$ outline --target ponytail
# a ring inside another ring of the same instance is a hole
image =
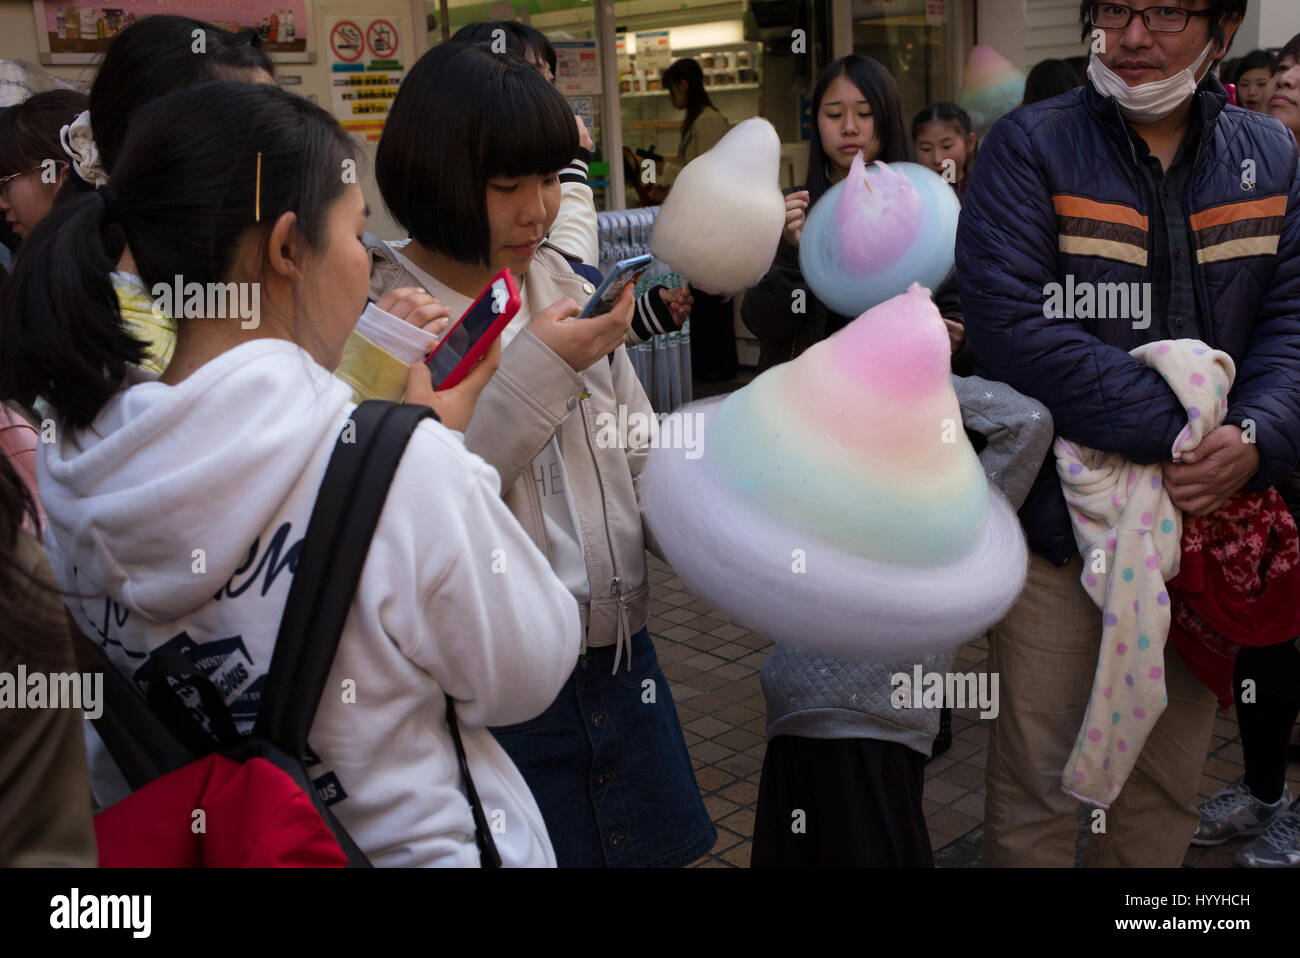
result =
[[[324,249],[329,206],[344,190],[346,161],[355,162],[354,143],[331,116],[306,100],[273,86],[220,82],[177,90],[140,109],[108,186],[68,197],[39,222],[23,244],[6,294],[4,334],[0,342],[0,396],[30,404],[38,395],[48,400],[67,427],[87,428],[124,383],[128,366],[142,362],[147,348],[126,327],[110,274],[127,245],[147,290],[178,277],[204,285],[228,280],[239,244],[251,234],[266,242],[273,224],[286,211],[296,214],[296,228],[312,250]]]
[[[0,396],[30,405],[40,395],[50,402],[66,425],[75,429],[88,426],[121,386],[128,364],[140,363],[146,347],[128,334],[124,325],[110,274],[123,247],[122,225],[107,214],[110,197],[100,190],[72,196],[54,207],[23,242],[6,292],[4,337],[0,350]]]

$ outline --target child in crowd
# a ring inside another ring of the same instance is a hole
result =
[[[0,113],[0,212],[18,237],[25,236],[52,208],[56,195],[68,176],[69,164],[60,143],[60,130],[86,109],[86,95],[70,90],[57,89],[35,94]]]
[[[112,183],[65,200],[29,235],[12,279],[0,363],[0,395],[28,402],[41,392],[58,416],[57,440],[40,446],[39,478],[49,520],[46,542],[57,581],[76,623],[125,675],[140,683],[159,653],[181,651],[210,672],[239,734],[251,732],[306,527],[326,465],[355,407],[348,387],[330,374],[367,299],[370,260],[363,240],[367,211],[359,184],[339,174],[355,156],[355,143],[324,110],[273,86],[224,82],[180,89],[137,111],[129,137],[114,154]],[[355,681],[356,699],[325,694],[311,728],[312,775],[329,774],[337,786],[332,811],[375,865],[476,865],[480,859],[447,719],[444,692],[455,700],[469,767],[484,807],[505,812],[494,838],[505,865],[544,866],[555,862],[546,826],[523,778],[487,729],[536,715],[552,700],[573,669],[580,642],[577,604],[501,501],[498,475],[460,441],[473,398],[496,368],[491,357],[459,386],[471,396],[463,419],[419,424],[394,477],[334,659],[328,688]],[[125,327],[109,277],[125,247],[147,288],[181,275],[187,283],[253,285],[260,290],[257,324],[210,310],[178,320],[174,352],[161,378],[138,368],[145,346]],[[411,369],[407,400],[427,403],[433,391],[424,367]],[[509,562],[509,575],[493,574],[497,554]]]
[[[760,810],[756,826],[754,862],[760,865],[830,864],[923,865],[932,861],[920,803],[924,761],[939,730],[939,713],[892,713],[884,722],[869,720],[870,702],[882,692],[888,708],[888,671],[796,649],[780,648],[765,661],[762,676],[769,713],[769,741],[760,786]],[[915,162],[916,154],[903,117],[897,87],[885,67],[867,56],[851,55],[835,61],[824,70],[813,93],[814,124],[805,189],[787,193],[787,223],[771,270],[745,295],[741,317],[761,342],[760,371],[788,360],[847,325],[852,318],[834,313],[808,290],[799,267],[798,250],[807,209],[847,175],[855,153],[862,152],[864,161]],[[807,783],[841,783],[822,794],[821,815],[854,815],[848,842],[807,842],[789,845],[791,802],[807,801]],[[955,282],[951,279],[935,294],[952,342],[954,372],[968,369]],[[862,704],[845,705],[832,694],[811,712],[805,709],[811,689],[849,689]],[[806,313],[793,313],[789,307],[795,289],[807,291]],[[943,660],[934,656],[922,663],[926,671],[942,670]],[[1003,395],[1001,412],[1014,405]],[[894,670],[910,671],[913,663],[900,664]]]
[[[1235,83],[1237,94],[1237,105],[1249,110],[1264,113],[1269,112],[1270,87],[1279,62],[1265,50],[1253,50],[1234,62],[1231,76],[1227,77],[1224,82]]]
[[[977,143],[969,115],[955,103],[941,101],[928,106],[916,115],[912,122],[912,134],[920,161],[945,178],[961,198],[975,159]]]
[[[896,706],[894,675],[901,672],[911,678],[916,662],[891,663],[851,661],[778,644],[765,660],[761,676],[767,707],[768,747],[760,781],[751,861],[752,867],[931,867],[934,863],[922,802],[925,764],[940,729],[941,709]],[[1023,503],[1054,438],[1051,420],[1043,406],[1004,385],[975,377],[952,377],[966,430],[989,480],[1017,510]],[[955,653],[928,655],[920,661],[922,674],[951,672]],[[803,810],[802,830],[791,829],[795,809]]]
[[[524,303],[504,334],[500,368],[483,392],[465,433],[465,445],[499,472],[504,499],[581,607],[585,643],[578,667],[560,692],[520,724],[497,730],[498,739],[519,766],[541,805],[561,866],[683,865],[709,849],[717,835],[703,806],[669,689],[646,626],[649,584],[636,480],[648,451],[648,437],[620,437],[614,444],[598,438],[600,423],[624,410],[626,421],[654,415],[622,343],[633,317],[631,288],[605,316],[573,318],[601,280],[596,270],[570,262],[544,239],[561,203],[559,175],[575,154],[578,135],[565,99],[528,64],[477,45],[444,44],[421,56],[402,85],[388,119],[376,159],[376,179],[389,211],[410,232],[409,242],[381,244],[373,250],[372,297],[397,285],[419,284],[458,315],[502,268],[512,270]]]

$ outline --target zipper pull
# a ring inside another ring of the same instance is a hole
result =
[[[611,595],[616,596],[620,596],[622,591],[622,579],[618,575],[612,578]]]

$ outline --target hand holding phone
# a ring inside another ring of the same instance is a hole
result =
[[[645,271],[653,261],[653,256],[648,253],[618,262],[579,314],[580,318],[602,315],[612,309],[626,286],[635,282]]]
[[[521,298],[509,269],[503,269],[488,285],[460,319],[447,330],[426,361],[436,389],[440,390],[453,388],[470,372],[509,324],[520,308]]]
[[[500,338],[493,342],[481,359],[456,386],[440,390],[434,390],[427,368],[421,363],[413,364],[409,370],[404,402],[424,404],[432,408],[442,423],[450,429],[464,432],[472,417],[479,396],[499,366],[501,350]]]
[[[577,303],[567,297],[534,315],[527,328],[576,372],[584,371],[621,345],[631,324],[635,305],[632,288],[626,285],[613,309],[604,314],[579,320],[574,318],[578,311]]]

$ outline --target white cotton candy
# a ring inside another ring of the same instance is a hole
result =
[[[762,118],[751,118],[735,126],[708,152],[696,158],[680,172],[656,218],[650,245],[656,256],[686,278],[691,285],[710,294],[732,295],[756,284],[770,267],[785,223],[785,201],[779,185],[780,140],[772,124]]]

